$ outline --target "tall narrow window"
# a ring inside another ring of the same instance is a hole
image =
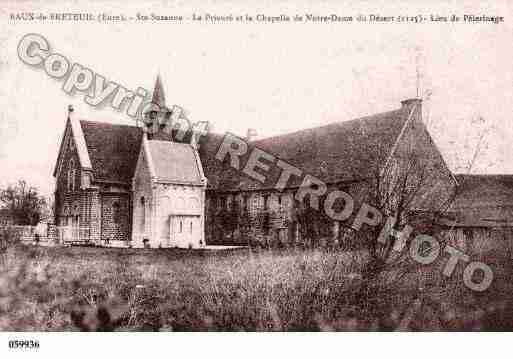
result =
[[[230,210],[232,201],[232,196],[230,195],[229,194],[226,198],[226,209],[229,210]]]
[[[269,201],[270,199],[269,195],[264,195],[264,210],[268,210],[269,208]]]
[[[193,228],[193,224],[191,219],[190,226],[190,232],[192,235]]]
[[[249,209],[249,204],[248,197],[244,195],[243,195],[242,199],[243,203],[242,205],[243,211],[248,211]]]
[[[180,220],[179,225],[179,233],[182,233],[182,220]]]
[[[76,170],[77,169],[73,168],[72,173],[72,189],[74,192],[76,185],[75,187],[76,179]]]
[[[67,177],[67,187],[68,191],[73,191],[74,189],[74,161],[72,158],[69,162],[68,166]]]
[[[140,200],[141,214],[141,222],[140,231],[143,232],[145,231],[145,211],[146,213],[145,204],[145,198],[143,197],[142,196]]]

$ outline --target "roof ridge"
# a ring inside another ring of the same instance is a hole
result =
[[[320,126],[312,127],[282,134],[272,136],[256,140],[249,142],[252,144],[256,144],[262,141],[265,141],[271,139],[275,139],[291,135],[296,135],[302,133],[307,133],[305,132],[321,129],[332,126],[339,125],[348,125],[352,123],[356,123],[360,121],[371,120],[380,120],[375,117],[390,115],[394,113],[398,113],[403,111],[403,108],[392,110],[374,114],[369,115],[344,121],[336,121],[326,124]]]
[[[81,123],[97,124],[100,125],[105,125],[121,127],[139,128],[143,129],[141,127],[133,125],[121,124],[112,123],[103,121],[95,121],[80,119],[77,120]]]
[[[168,143],[180,145],[190,145],[189,143],[185,142],[178,142],[166,140],[158,140],[150,139],[147,141],[152,142],[157,142]]]
[[[513,173],[509,174],[505,173],[498,173],[480,174],[472,174],[458,173],[453,174],[456,176],[479,177],[512,177],[513,179]]]

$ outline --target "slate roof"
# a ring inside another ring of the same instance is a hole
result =
[[[359,180],[373,176],[374,174],[387,159],[410,113],[405,109],[400,109],[354,120],[334,123],[324,126],[260,140],[252,143],[256,147],[274,154],[282,160],[299,168],[303,171],[320,179],[327,183],[331,182]],[[293,184],[300,185],[297,181]]]
[[[459,185],[457,195],[451,206],[451,210],[456,216],[458,226],[476,226],[481,227],[506,225],[513,226],[510,220],[513,215],[513,175],[461,175],[455,175]]]
[[[91,162],[96,180],[116,183],[119,182],[130,184],[134,173],[140,149],[142,137],[142,129],[134,126],[117,125],[106,123],[87,121],[80,121]]]
[[[456,178],[459,184],[458,195],[453,204],[452,208],[463,208],[497,206],[513,206],[513,175],[464,175],[458,174]]]
[[[247,154],[241,157],[241,165],[245,164],[252,148],[257,147],[294,166],[303,171],[303,173],[312,175],[327,183],[349,181],[356,181],[371,177],[387,159],[409,115],[409,111],[405,107],[397,110],[365,117],[350,121],[333,123],[328,125],[264,139],[251,142]],[[281,168],[271,164],[270,171],[264,173],[267,179],[263,184],[258,182],[241,172],[230,167],[228,160],[221,164],[214,156],[223,140],[223,136],[209,134],[199,150],[206,176],[209,180],[209,187],[223,191],[268,189],[273,188],[281,173]],[[293,175],[288,183],[288,187],[298,187],[303,179]]]
[[[409,115],[408,107],[361,118],[355,120],[335,123],[251,142],[247,154],[241,158],[241,164],[245,164],[253,146],[266,151],[307,173],[327,182],[354,181],[370,177],[388,157]],[[142,136],[142,128],[84,121],[81,122],[92,163],[97,179],[129,182],[134,172]],[[281,170],[274,164],[267,174],[267,183],[261,184],[243,173],[230,167],[228,160],[223,163],[214,158],[225,136],[213,133],[201,137],[199,152],[204,173],[208,180],[208,188],[223,191],[250,190],[272,188],[279,177]],[[163,132],[153,138],[157,142],[170,140],[170,136]],[[293,175],[288,185],[294,187],[299,186],[301,179]],[[174,156],[168,151],[173,147],[166,147],[163,151],[169,156]],[[188,135],[182,142],[189,142]],[[178,176],[178,172],[171,175]],[[161,169],[167,171],[172,169]]]
[[[197,163],[196,156],[191,145],[176,142],[153,140],[149,140],[148,145],[153,164],[158,181],[201,184],[201,173]]]

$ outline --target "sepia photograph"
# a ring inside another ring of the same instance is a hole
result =
[[[430,332],[429,341],[455,339],[455,332],[480,332],[460,337],[467,344],[487,333],[513,331],[513,64],[513,4],[507,1],[286,1],[268,2],[140,0],[136,1],[0,0],[0,220],[0,344],[7,353],[31,352],[50,357],[66,336],[69,351],[93,346],[123,346],[131,358],[130,346],[185,345],[172,355],[211,356],[224,343],[237,342],[237,358],[252,346],[272,357],[289,355],[282,347],[314,343],[356,341],[349,354],[361,356],[374,338],[390,349],[411,338],[414,349],[424,345],[418,332]],[[305,350],[304,357],[334,354]],[[269,338],[239,333],[272,332]]]

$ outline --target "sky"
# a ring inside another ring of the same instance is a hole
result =
[[[513,6],[506,2],[400,1],[322,2],[291,1],[285,2],[240,2],[106,1],[99,2],[63,1],[33,1],[15,2],[1,0],[0,14],[0,187],[23,178],[46,194],[54,192],[52,174],[65,124],[67,105],[73,104],[77,118],[134,125],[132,118],[107,106],[100,109],[86,105],[82,91],[69,96],[62,89],[63,81],[50,78],[43,69],[26,65],[17,56],[17,44],[26,33],[42,34],[48,41],[52,52],[58,53],[129,89],[152,89],[157,73],[161,75],[168,105],[176,104],[186,109],[192,121],[209,121],[217,132],[229,131],[241,135],[249,128],[255,128],[260,138],[396,109],[402,100],[416,96],[418,78],[423,102],[424,118],[436,143],[450,167],[458,173],[476,148],[478,138],[483,134],[479,159],[472,171],[476,173],[513,173],[512,145],[513,81],[512,51],[513,35]],[[423,14],[444,16],[469,14],[505,16],[502,24],[429,23],[415,24],[230,23],[135,23],[20,22],[9,20],[11,12],[58,12],[64,11],[135,15],[140,14],[185,15],[210,13],[217,15],[240,14],[338,14],[348,16],[375,14],[390,16]]]

